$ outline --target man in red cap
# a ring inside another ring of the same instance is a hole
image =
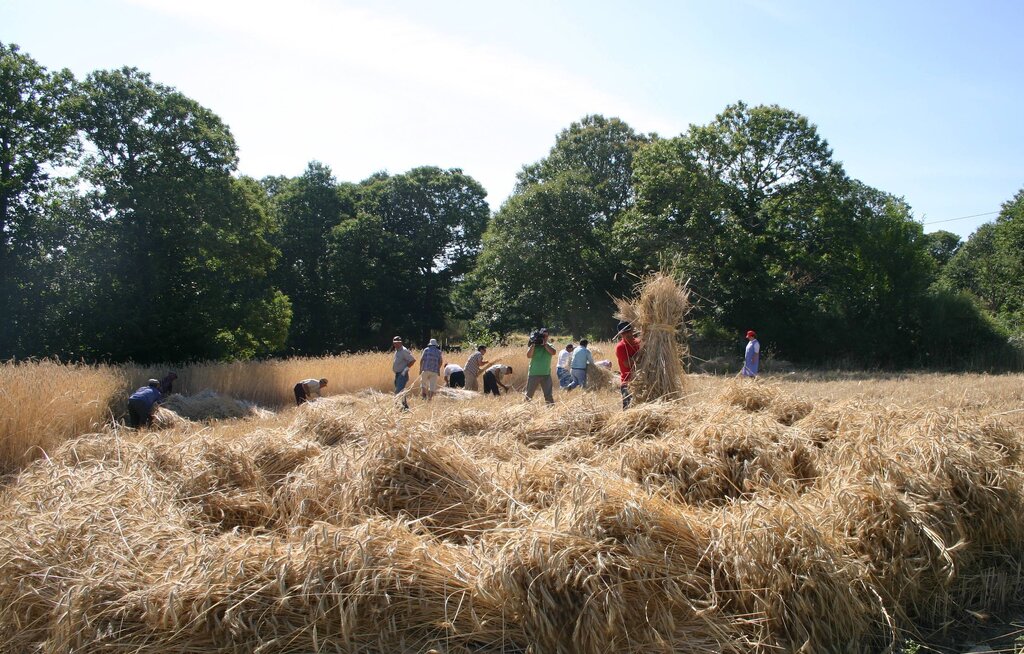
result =
[[[741,374],[745,377],[756,377],[758,373],[760,353],[760,345],[757,339],[755,331],[750,330],[745,334],[748,341],[745,351],[744,364]]]
[[[622,397],[623,410],[628,409],[631,403],[632,397],[629,387],[629,383],[633,375],[633,368],[641,346],[634,333],[632,325],[628,322],[623,321],[618,323],[616,336],[621,339],[615,348],[615,354],[620,368],[620,390]]]

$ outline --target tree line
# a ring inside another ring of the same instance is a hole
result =
[[[645,272],[669,267],[688,279],[697,304],[692,315],[695,339],[731,341],[751,327],[781,356],[805,362],[847,361],[863,365],[991,366],[1019,360],[1018,340],[1024,325],[1024,190],[965,243],[949,231],[925,234],[904,200],[851,179],[807,117],[777,106],[730,105],[712,121],[671,138],[637,132],[620,119],[590,115],[562,130],[546,158],[521,168],[513,195],[492,215],[482,185],[461,170],[424,166],[399,174],[378,173],[358,183],[336,180],[330,168],[314,160],[299,177],[250,178],[237,174],[237,146],[225,122],[202,105],[134,68],[95,72],[78,81],[68,70],[48,71],[15,45],[0,44],[0,272],[1,356],[149,362],[333,353],[386,346],[397,332],[420,344],[435,334],[482,341],[542,325],[579,336],[609,337],[614,296],[625,294]]]

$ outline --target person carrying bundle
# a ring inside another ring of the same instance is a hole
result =
[[[293,388],[297,407],[298,406],[308,401],[316,400],[321,397],[321,389],[327,386],[328,381],[325,377],[321,379],[308,379],[298,382]]]

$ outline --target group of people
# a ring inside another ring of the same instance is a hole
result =
[[[478,345],[464,365],[444,361],[444,356],[436,339],[432,339],[420,355],[420,394],[428,401],[433,398],[442,379],[448,387],[479,391],[482,376],[483,393],[497,396],[512,389],[505,379],[514,372],[511,366],[487,359],[487,345]],[[546,329],[542,328],[532,333],[526,354],[529,364],[525,394],[526,400],[532,400],[538,388],[542,391],[545,401],[550,404],[554,402],[551,363],[557,351],[549,342],[549,335]],[[556,374],[561,388],[567,391],[587,386],[587,371],[589,365],[600,365],[611,368],[611,361],[595,361],[587,339],[582,339],[578,347],[570,342],[558,356]],[[629,407],[631,396],[628,390],[635,359],[641,347],[631,324],[623,322],[618,325],[616,353],[620,371],[620,383],[624,409]],[[417,359],[404,344],[400,336],[395,336],[392,341],[394,353],[393,366],[395,394],[402,394],[403,407],[409,407],[404,392]]]
[[[444,355],[436,339],[431,339],[420,355],[420,395],[428,401],[433,399],[442,380],[447,387],[479,391],[482,376],[483,393],[498,396],[513,389],[506,381],[513,372],[513,367],[494,361],[486,360],[488,346],[479,344],[463,366],[453,362],[445,363]],[[547,329],[541,328],[532,334],[526,355],[530,360],[525,395],[529,401],[540,387],[546,403],[554,403],[551,362],[557,350],[550,344]],[[581,339],[578,347],[571,342],[557,355],[556,374],[560,388],[567,391],[587,386],[587,372],[590,365],[612,366],[610,361],[595,361],[587,339]],[[151,426],[157,408],[173,390],[173,385],[178,376],[173,370],[160,380],[152,379],[128,397],[128,420],[131,427]],[[636,359],[641,349],[641,343],[629,322],[620,322],[617,326],[615,354],[620,373],[620,387],[623,409],[629,408],[632,398],[629,388]],[[418,361],[399,336],[395,336],[392,342],[394,354],[393,366],[395,394],[402,394],[408,384],[411,370]],[[320,398],[328,383],[326,378],[301,380],[293,387],[296,405]],[[747,343],[741,375],[745,377],[757,377],[760,358],[760,344],[754,331],[746,332]],[[407,398],[403,393],[402,406],[408,408]]]

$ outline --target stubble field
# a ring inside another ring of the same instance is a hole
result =
[[[640,405],[623,413],[615,389],[557,394],[554,408],[511,394],[498,399],[439,397],[429,404],[412,395],[407,413],[388,394],[389,356],[354,357],[184,368],[178,415],[241,408],[244,417],[220,420],[171,419],[167,428],[137,433],[108,424],[126,392],[162,370],[46,365],[4,366],[0,380],[6,477],[0,508],[0,652],[95,652],[530,652],[883,651],[910,639],[928,641],[935,629],[1004,611],[1019,595],[1024,537],[1021,430],[1024,376],[795,374],[744,382],[730,377],[690,376],[683,401]],[[288,405],[293,382],[322,375],[331,379],[328,398],[297,409]],[[45,409],[20,393],[65,374]],[[521,349],[493,353],[517,369],[513,383],[522,384],[526,361]],[[256,403],[261,411],[205,395],[204,388]]]

